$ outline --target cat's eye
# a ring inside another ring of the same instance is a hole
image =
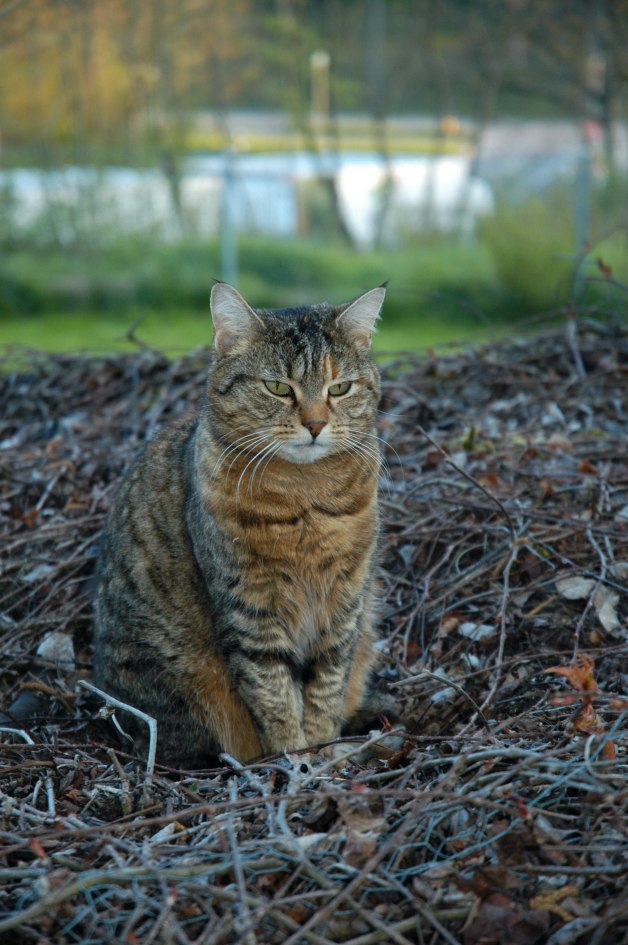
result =
[[[351,386],[351,382],[346,381],[335,384],[329,386],[328,391],[330,395],[335,397],[340,396],[347,393]]]
[[[264,384],[268,391],[277,396],[282,397],[286,397],[292,394],[292,388],[287,383],[275,380],[264,380]]]

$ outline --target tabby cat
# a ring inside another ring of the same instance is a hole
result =
[[[279,310],[253,310],[235,289],[220,281],[213,286],[211,304],[214,332],[206,394],[195,415],[166,428],[148,446],[123,482],[103,535],[95,607],[95,682],[106,692],[158,719],[158,755],[167,760],[207,759],[224,750],[242,761],[324,742],[379,716],[387,698],[373,693],[379,454],[374,426],[380,388],[378,371],[370,356],[370,339],[386,293],[384,285],[367,292],[355,301],[334,307],[327,303]]]

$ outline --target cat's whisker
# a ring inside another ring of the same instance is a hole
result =
[[[370,443],[364,443],[359,436],[353,434],[344,437],[342,441],[344,446],[355,455],[359,455],[362,457],[367,457],[379,467],[381,480],[385,482],[390,495],[391,487],[393,481],[387,460],[380,450],[376,448]]]
[[[247,442],[238,445],[237,451],[230,464],[227,471],[227,477],[234,465],[241,456],[246,454],[255,448],[263,444],[269,440],[268,434],[260,432],[251,435]],[[254,457],[258,454],[254,453]]]
[[[368,462],[369,467],[377,469],[381,462],[381,457],[379,453],[359,441],[359,439],[352,436],[344,436],[341,441],[342,444],[347,451],[351,453],[361,462]]]
[[[282,446],[282,442],[274,442],[274,449],[265,451],[267,456],[261,456],[259,461],[254,468],[254,469],[249,481],[249,489],[252,493],[252,486],[253,480],[259,468],[260,470],[260,474],[258,482],[258,488],[261,490],[263,476],[272,460],[278,453]]]
[[[275,441],[271,441],[269,444],[253,455],[253,456],[244,467],[240,475],[236,488],[236,502],[238,502],[242,480],[250,466],[258,461],[260,461],[275,444]],[[264,438],[268,439],[270,438],[266,437]]]
[[[376,408],[376,413],[384,417],[396,419],[398,418],[405,419],[412,416],[412,413],[408,411],[397,411],[399,410],[387,411],[383,410],[380,408]]]
[[[350,429],[349,432],[372,439],[382,444],[390,449],[396,457],[398,461],[402,476],[402,479],[405,480],[402,458],[391,443],[379,435],[370,433],[364,433]],[[388,475],[390,475],[390,468],[385,456],[382,453],[382,459]]]
[[[273,439],[267,448],[265,448],[258,453],[256,457],[257,460],[249,477],[248,491],[252,496],[253,488],[253,483],[259,469],[264,462],[269,463],[278,450],[282,445]],[[261,477],[257,484],[261,485]]]
[[[359,448],[361,452],[367,453],[379,461],[381,454],[372,444],[364,442],[361,437],[351,432],[345,432],[343,435],[342,442],[350,443]]]
[[[254,440],[262,435],[259,430],[254,432],[246,434],[232,442],[223,450],[218,458],[212,471],[211,477],[214,478],[220,466],[227,458],[230,454],[236,450],[240,450],[240,446],[248,440]]]
[[[349,441],[360,448],[361,450],[369,453],[378,460],[383,459],[382,453],[376,444],[364,440],[364,433],[349,428],[345,428],[341,431],[342,435],[343,441]]]

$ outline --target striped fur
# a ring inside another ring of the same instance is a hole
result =
[[[385,290],[373,290],[350,305],[255,311],[230,287],[218,283],[212,294],[214,338],[205,399],[194,416],[165,430],[150,443],[123,483],[103,534],[95,608],[95,675],[98,686],[157,718],[160,756],[172,760],[205,760],[223,750],[243,760],[326,741],[382,708],[371,692],[376,592],[375,560],[378,531],[377,489],[380,459],[374,430],[380,378],[369,354],[370,336]],[[287,385],[290,393],[281,397],[270,391],[269,385]]]

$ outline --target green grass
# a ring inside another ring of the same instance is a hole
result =
[[[141,318],[136,335],[146,344],[168,351],[188,350],[210,341],[209,297],[213,276],[220,275],[220,251],[217,242],[191,241],[168,245],[146,240],[120,240],[100,250],[81,245],[70,252],[49,246],[38,251],[24,246],[0,257],[0,344],[17,343],[52,350],[102,349],[119,350],[133,345],[124,341],[131,325]],[[454,242],[417,243],[400,249],[359,253],[337,242],[249,238],[238,241],[239,288],[253,306],[279,307],[327,300],[334,303],[350,300],[375,285],[391,280],[376,346],[380,350],[418,349],[443,341],[476,335],[499,305],[490,251],[478,244]]]
[[[339,302],[390,279],[387,311],[403,315],[411,305],[429,313],[427,298],[448,295],[466,304],[483,306],[496,286],[491,252],[480,244],[444,241],[409,244],[400,249],[358,252],[337,241],[246,238],[238,240],[239,288],[258,306],[276,306],[324,300]],[[140,238],[117,241],[99,248],[79,242],[69,249],[46,246],[39,250],[22,245],[0,255],[0,319],[13,314],[54,312],[121,311],[136,308],[172,310],[181,307],[201,310],[206,306],[213,278],[220,276],[220,248],[217,241],[188,240],[173,245]]]
[[[623,233],[603,241],[582,267],[583,283],[573,284],[573,259],[565,233],[546,208],[536,205],[521,213],[503,210],[482,227],[483,240],[465,242],[434,238],[408,243],[399,248],[359,253],[338,242],[307,239],[284,240],[248,237],[238,240],[239,288],[249,302],[256,307],[280,307],[327,300],[334,303],[348,300],[389,279],[383,319],[375,343],[376,351],[415,350],[442,343],[496,334],[534,314],[566,307],[576,290],[580,304],[602,304],[615,312],[625,312],[628,293],[619,285],[602,280],[596,262],[598,255],[611,265],[616,282],[626,282],[628,255]],[[170,245],[146,236],[142,238],[119,238],[99,247],[86,240],[64,250],[51,244],[14,246],[0,255],[0,345],[19,344],[51,350],[120,350],[133,348],[134,343],[125,339],[131,326],[141,320],[135,335],[146,345],[176,354],[210,342],[209,298],[213,276],[220,276],[220,248],[217,241],[190,240]]]
[[[18,316],[0,320],[0,346],[19,345],[53,351],[74,351],[83,350],[108,352],[137,350],[137,343],[127,338],[130,329],[135,325],[135,337],[142,343],[174,356],[211,342],[211,322],[209,311],[203,312],[186,309],[141,314],[135,312],[105,316],[99,312],[48,313],[44,316]],[[407,350],[419,350],[445,342],[479,338],[486,333],[481,325],[442,322],[436,319],[422,319],[389,324],[384,318],[374,339],[374,351],[384,353]]]
[[[238,287],[254,307],[280,307],[328,300],[334,303],[349,300],[374,286],[389,281],[381,329],[375,340],[376,350],[418,349],[444,342],[498,333],[542,313],[560,312],[572,307],[628,315],[628,230],[622,225],[628,179],[621,177],[591,191],[590,250],[575,279],[577,256],[574,243],[573,186],[560,183],[539,198],[516,204],[498,191],[496,212],[479,223],[476,240],[465,241],[431,232],[413,236],[399,232],[399,247],[359,252],[341,242],[327,191],[309,187],[299,193],[309,236],[286,239],[251,236],[237,238]],[[100,349],[110,351],[134,347],[126,338],[131,324],[143,318],[136,335],[147,345],[175,353],[207,343],[211,336],[208,302],[213,277],[221,278],[221,242],[190,236],[175,243],[164,241],[158,232],[123,233],[117,228],[94,227],[89,216],[52,205],[26,233],[10,225],[11,194],[0,194],[0,345],[14,343],[54,350]],[[370,125],[351,124],[350,131],[357,138],[370,132]],[[547,323],[549,315],[541,315],[536,324]]]

